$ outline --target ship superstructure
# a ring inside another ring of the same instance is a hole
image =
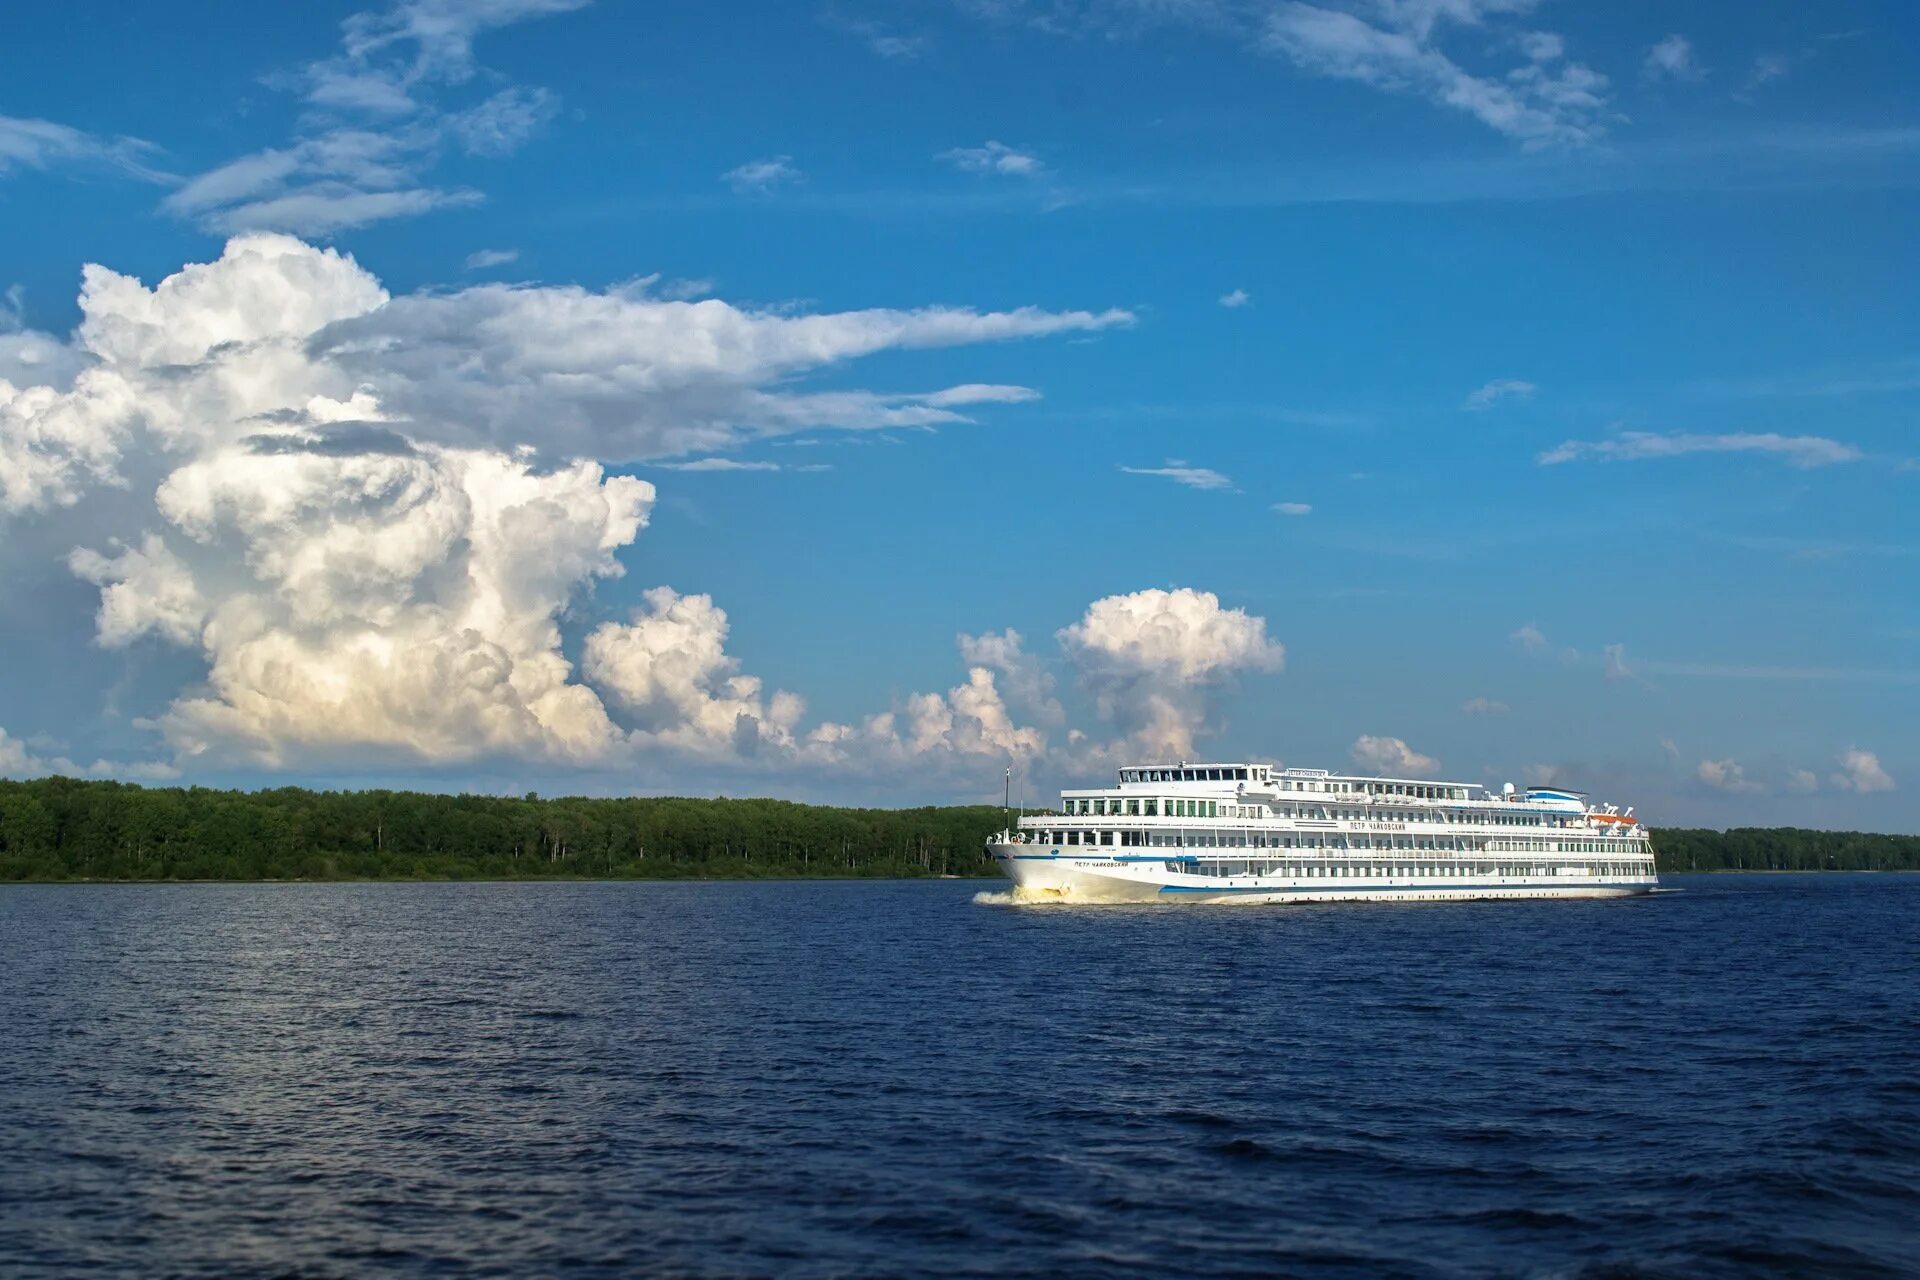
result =
[[[1063,790],[1060,813],[1028,816],[989,842],[991,852],[1026,897],[1108,902],[1611,897],[1648,892],[1658,886],[1647,831],[1630,809],[1593,805],[1584,793],[1555,787],[1489,788],[1477,784],[1355,775],[1251,763],[1178,764],[1121,767],[1114,787]]]

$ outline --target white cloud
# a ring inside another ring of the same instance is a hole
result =
[[[996,673],[1005,684],[1007,693],[1013,704],[1033,715],[1045,725],[1057,727],[1065,723],[1065,712],[1054,695],[1054,679],[1035,657],[1024,650],[1022,635],[1011,627],[1001,632],[989,632],[974,636],[962,634],[956,638],[964,662],[970,667],[985,668]]]
[[[782,464],[766,461],[750,461],[717,456],[694,459],[682,462],[660,462],[653,465],[661,469],[686,472],[775,472],[783,470]]]
[[[1118,468],[1122,473],[1166,478],[1184,486],[1200,490],[1231,490],[1234,486],[1230,478],[1221,473],[1208,468],[1189,466],[1182,460],[1168,460],[1163,467],[1134,467],[1122,466]]]
[[[735,192],[743,194],[769,191],[778,186],[799,181],[803,175],[792,163],[790,156],[781,155],[748,161],[720,175]]]
[[[925,396],[806,392],[794,383],[811,371],[885,349],[952,345],[1123,323],[1123,314],[878,310],[827,315],[747,313],[714,299],[690,304],[622,293],[498,286],[393,298],[350,257],[274,234],[236,237],[216,261],[189,266],[151,287],[98,266],[85,270],[80,324],[64,357],[3,367],[57,371],[55,382],[0,385],[0,517],[17,522],[66,506],[64,522],[97,531],[67,557],[72,571],[101,587],[96,636],[105,647],[149,637],[199,654],[205,677],[149,721],[175,759],[275,767],[392,760],[432,765],[491,758],[612,766],[643,750],[716,751],[720,719],[749,717],[755,752],[798,763],[912,761],[917,750],[1038,754],[1045,739],[1007,716],[985,655],[959,687],[916,699],[858,728],[823,726],[811,747],[794,732],[800,706],[789,694],[764,696],[711,645],[677,661],[675,644],[724,631],[725,616],[705,596],[650,595],[648,609],[589,648],[624,724],[564,656],[558,619],[610,576],[649,518],[654,487],[583,458],[665,456],[802,427],[961,420],[953,405],[1030,399],[1026,389],[971,382]],[[670,696],[647,693],[638,652],[655,672],[689,672]],[[1009,685],[1034,680],[1002,652]]]
[[[1125,747],[1164,758],[1186,757],[1205,726],[1205,691],[1248,672],[1277,672],[1284,667],[1284,646],[1267,638],[1265,620],[1239,609],[1223,609],[1215,594],[1182,587],[1172,591],[1154,589],[1107,597],[1091,604],[1081,620],[1057,633],[1067,659],[1096,701],[1099,711],[1127,736]]]
[[[1492,17],[1526,11],[1530,0],[1442,0],[1438,3],[1386,0],[1363,10],[1380,25],[1345,9],[1285,0],[1267,12],[1260,42],[1264,50],[1285,56],[1304,70],[1363,83],[1387,92],[1413,95],[1469,115],[1498,132],[1531,147],[1585,144],[1602,136],[1610,109],[1606,77],[1579,63],[1562,61],[1563,43],[1550,33],[1530,32],[1519,40],[1528,61],[1498,78],[1473,75],[1439,48],[1437,37],[1445,24],[1477,29]]]
[[[981,146],[955,148],[939,153],[937,158],[967,172],[1029,178],[1041,176],[1045,171],[1045,166],[1036,156],[991,139]]]
[[[1509,638],[1522,649],[1528,652],[1539,652],[1547,647],[1548,641],[1536,625],[1530,622],[1518,628],[1510,634]]]
[[[1841,770],[1831,776],[1832,785],[1840,789],[1861,793],[1888,792],[1896,789],[1895,781],[1882,766],[1876,753],[1852,746],[1840,756]]]
[[[1737,761],[1702,759],[1694,773],[1698,780],[1710,787],[1731,793],[1742,794],[1755,793],[1763,789],[1758,784],[1747,779],[1743,768]]]
[[[1247,291],[1241,288],[1236,288],[1220,296],[1218,302],[1220,306],[1231,309],[1236,309],[1244,307],[1250,304],[1251,298]]]
[[[107,777],[138,781],[166,781],[180,776],[177,769],[163,762],[131,762],[97,759],[90,764],[82,764],[64,756],[44,757],[35,753],[30,744],[10,736],[4,727],[0,727],[0,778],[26,778],[46,776],[82,777]]]
[[[821,17],[823,22],[859,37],[875,55],[885,59],[900,61],[910,61],[923,55],[932,45],[932,40],[926,36],[900,34],[887,25],[877,22],[852,18],[829,11]]]
[[[1350,757],[1361,767],[1377,771],[1380,776],[1421,778],[1434,776],[1440,771],[1440,762],[1436,759],[1413,750],[1401,738],[1361,735],[1350,748]]]
[[[1309,515],[1314,509],[1312,505],[1307,503],[1290,501],[1285,501],[1272,504],[1272,509],[1285,516],[1296,517]]]
[[[1691,43],[1681,34],[1670,34],[1654,44],[1649,50],[1643,64],[1642,75],[1649,80],[1697,80],[1704,74],[1694,61]]]
[[[1768,53],[1756,56],[1752,63],[1742,89],[1734,95],[1737,100],[1750,101],[1757,90],[1774,81],[1785,77],[1791,69],[1791,60],[1784,55]]]
[[[945,407],[989,403],[1027,403],[1041,398],[1038,391],[1022,386],[987,384],[965,384],[934,392],[917,395],[913,398],[920,403],[936,407]]]
[[[1521,772],[1523,782],[1530,786],[1564,787],[1572,785],[1567,781],[1567,771],[1561,766],[1543,763],[1535,763],[1524,766]]]
[[[1637,676],[1627,663],[1623,644],[1616,643],[1603,646],[1603,670],[1605,679],[1609,682],[1615,682],[1623,680],[1638,680]]]
[[[482,249],[468,255],[463,264],[467,270],[483,270],[512,263],[518,260],[520,255],[518,249]]]
[[[158,534],[148,532],[138,547],[125,547],[113,558],[79,547],[69,555],[69,566],[75,575],[102,587],[101,601],[96,620],[96,639],[105,647],[122,647],[151,632],[174,644],[187,647],[197,640],[207,612],[206,603],[186,566],[175,556]]]
[[[1789,771],[1786,786],[1788,791],[1798,794],[1808,794],[1818,790],[1819,782],[1815,772],[1802,768],[1795,768]]]
[[[1505,399],[1528,400],[1533,397],[1537,389],[1534,383],[1515,379],[1493,379],[1468,395],[1463,402],[1462,408],[1471,411],[1480,411],[1488,409]]]
[[[707,595],[681,595],[664,585],[645,592],[645,603],[628,624],[604,623],[586,641],[582,664],[583,674],[628,713],[639,734],[690,752],[751,755],[764,748],[790,751],[805,704],[797,695],[780,691],[764,696],[759,678],[738,674],[738,663],[723,651],[729,630],[727,616]]]
[[[477,156],[502,156],[520,147],[558,113],[558,98],[544,89],[507,85],[465,105],[452,105],[460,90],[479,79],[472,55],[473,41],[484,31],[580,7],[587,0],[401,0],[385,10],[357,13],[342,23],[341,53],[269,82],[300,92],[309,108],[294,141],[229,161],[187,182],[161,202],[164,210],[221,233],[271,229],[315,236],[481,200],[476,190],[435,186],[426,177],[450,148]]]
[[[61,165],[104,166],[145,181],[162,182],[170,180],[170,176],[151,167],[148,162],[158,150],[153,144],[127,137],[103,137],[48,120],[0,115],[0,178],[18,169],[47,170]]]
[[[1508,705],[1503,702],[1483,696],[1476,696],[1463,703],[1461,710],[1464,714],[1485,716],[1506,714],[1509,710]]]
[[[1581,460],[1624,461],[1668,458],[1694,454],[1749,453],[1779,457],[1796,467],[1809,468],[1858,461],[1865,455],[1853,445],[1818,436],[1788,436],[1775,433],[1669,434],[1629,431],[1603,441],[1570,440],[1537,456],[1539,465],[1554,465]]]

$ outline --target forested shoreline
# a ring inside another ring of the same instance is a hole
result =
[[[861,810],[763,799],[505,797],[376,790],[339,792],[286,788],[249,792],[48,778],[0,782],[0,881],[309,880],[436,879],[910,877],[996,874],[982,846],[1005,820],[994,805]],[[1656,829],[1653,842],[1662,871],[1920,869],[1920,837],[1781,828]]]

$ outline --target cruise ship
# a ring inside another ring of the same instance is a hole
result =
[[[1658,886],[1647,830],[1631,811],[1590,803],[1585,793],[1560,788],[1503,786],[1498,792],[1476,784],[1338,774],[1324,770],[1253,764],[1180,764],[1121,767],[1115,787],[1063,790],[1060,814],[1025,816],[989,841],[989,850],[1026,900],[1119,903],[1160,901],[1235,902],[1605,897],[1645,894]]]

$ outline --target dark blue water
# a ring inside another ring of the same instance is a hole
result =
[[[0,889],[0,1270],[9,1275],[537,1275],[704,1274],[1897,1275],[1920,1268],[1920,875],[1675,877],[1683,893],[1609,902],[1066,909],[977,906],[978,883],[32,887]]]

